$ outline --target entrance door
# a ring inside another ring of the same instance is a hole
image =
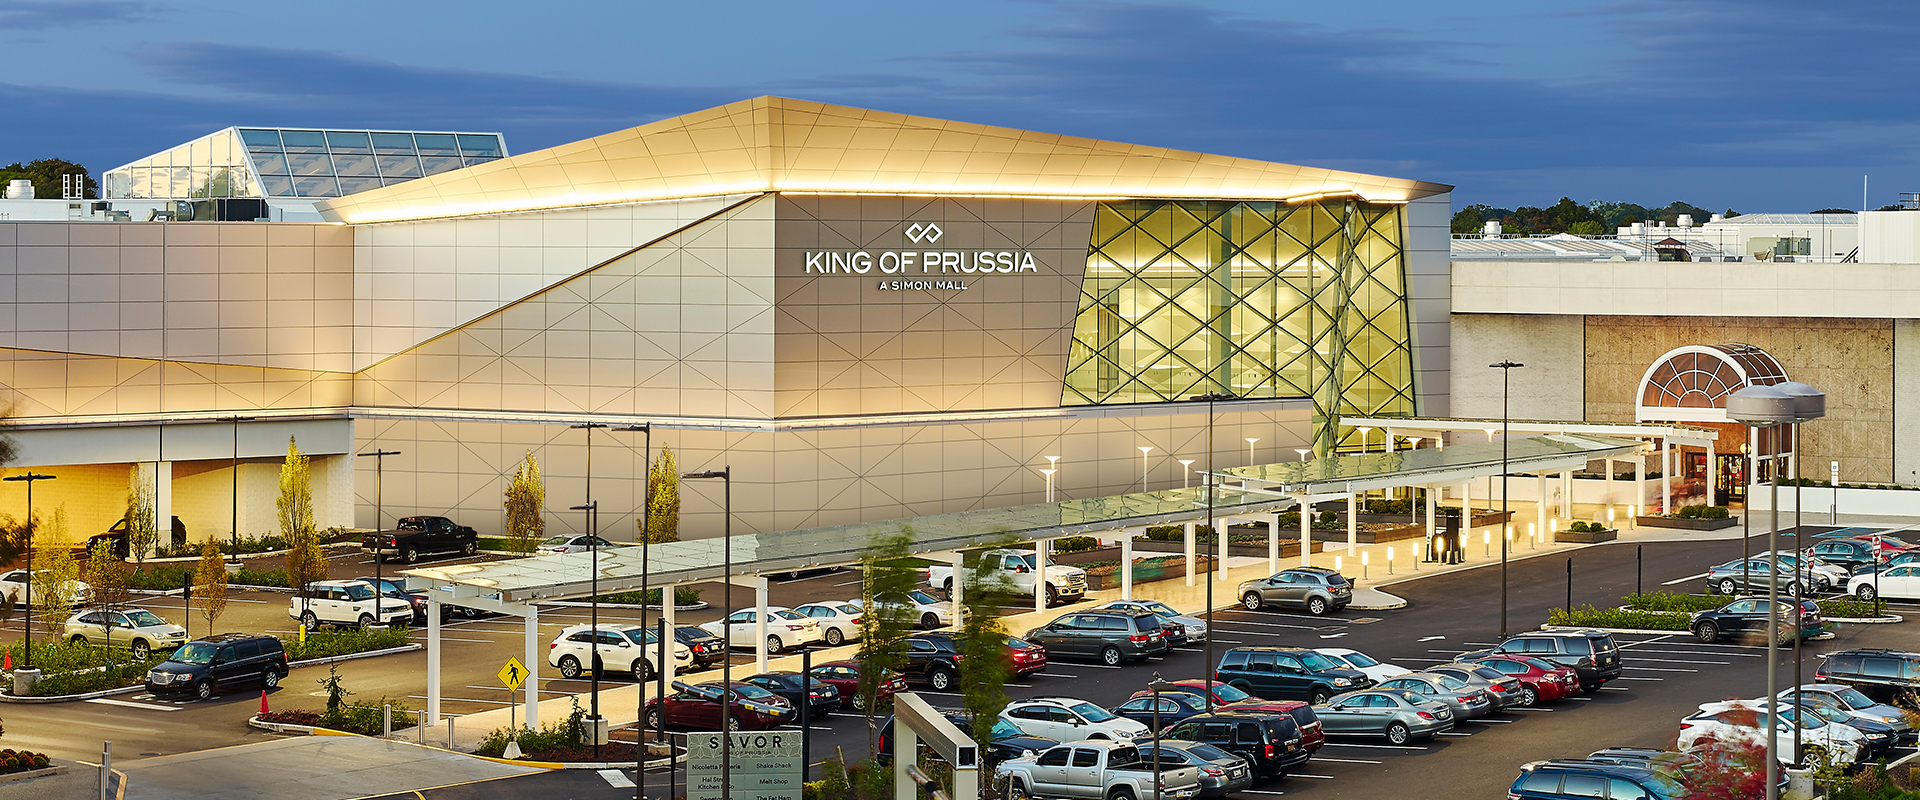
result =
[[[1715,478],[1716,505],[1724,506],[1733,503],[1745,504],[1745,489],[1746,481],[1744,456],[1737,454],[1720,454],[1716,456],[1719,460]]]

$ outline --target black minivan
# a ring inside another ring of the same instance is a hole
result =
[[[1257,697],[1270,700],[1302,700],[1317,705],[1337,694],[1369,688],[1374,683],[1365,673],[1349,668],[1343,663],[1307,648],[1267,646],[1235,648],[1226,652],[1216,668],[1214,679]]]
[[[194,640],[180,647],[169,660],[151,669],[146,676],[146,688],[156,696],[184,695],[204,700],[213,696],[218,690],[235,686],[257,684],[264,688],[274,688],[289,671],[288,660],[280,639],[272,636],[235,633],[226,633]]]
[[[1273,777],[1284,776],[1287,770],[1307,761],[1312,753],[1305,746],[1303,734],[1297,722],[1285,714],[1265,715],[1230,713],[1224,709],[1222,713],[1189,717],[1172,726],[1163,734],[1164,738],[1202,742],[1245,758],[1257,774]]]

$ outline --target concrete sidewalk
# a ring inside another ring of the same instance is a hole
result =
[[[364,737],[325,735],[293,738],[123,762],[117,767],[128,775],[127,800],[239,800],[268,796],[284,800],[339,800],[410,792],[434,787],[527,774],[541,769],[502,763],[410,744]]]

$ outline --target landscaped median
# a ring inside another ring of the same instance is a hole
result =
[[[45,702],[80,699],[121,690],[130,691],[143,686],[147,672],[167,660],[171,651],[155,651],[147,660],[133,660],[125,648],[55,641],[34,643],[32,664],[43,672],[29,698],[0,693],[0,700],[19,702]],[[315,631],[302,637],[288,636],[282,640],[291,667],[323,664],[352,657],[365,657],[420,649],[407,628],[390,628],[381,630],[359,630]],[[23,643],[15,642],[4,649],[5,657],[17,667],[25,664]],[[12,684],[9,676],[3,688],[10,693]]]
[[[1621,607],[1601,609],[1589,605],[1573,609],[1552,609],[1547,624],[1558,627],[1589,627],[1619,630],[1637,630],[1663,632],[1684,632],[1690,630],[1691,615],[1700,611],[1719,609],[1734,599],[1717,595],[1698,595],[1658,592],[1625,596]],[[1903,621],[1901,617],[1875,614],[1874,604],[1846,599],[1815,600],[1824,619],[1829,622],[1875,623]]]

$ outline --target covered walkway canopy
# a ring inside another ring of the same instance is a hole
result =
[[[1121,544],[1123,563],[1132,560],[1132,542],[1151,526],[1186,525],[1186,555],[1193,564],[1196,524],[1240,519],[1266,522],[1269,532],[1269,566],[1278,571],[1278,517],[1283,510],[1372,489],[1457,483],[1500,473],[1562,470],[1584,466],[1589,460],[1624,456],[1642,447],[1634,441],[1568,433],[1513,441],[1504,456],[1498,443],[1476,443],[1445,448],[1325,457],[1305,462],[1251,466],[1203,473],[1214,486],[1211,507],[1207,488],[1176,489],[731,537],[732,575],[723,567],[721,538],[608,548],[590,553],[574,553],[404,570],[409,589],[428,589],[428,719],[439,721],[439,603],[444,602],[524,617],[526,621],[526,654],[529,725],[537,727],[537,673],[545,650],[537,643],[537,603],[589,596],[596,589],[603,594],[657,586],[670,598],[672,584],[718,580],[756,588],[756,641],[766,641],[767,573],[857,564],[874,539],[912,530],[911,552],[923,556],[945,553],[958,568],[961,550],[1016,541],[1036,543],[1036,570],[1044,574],[1051,539],[1091,535]],[[1217,537],[1216,580],[1224,579],[1227,537]],[[1310,563],[1311,547],[1302,524],[1301,558]],[[1121,570],[1123,596],[1131,596],[1131,570]],[[1036,609],[1045,608],[1044,581],[1036,581]],[[1354,548],[1353,515],[1349,514],[1349,549]],[[672,603],[663,612],[671,625]]]

